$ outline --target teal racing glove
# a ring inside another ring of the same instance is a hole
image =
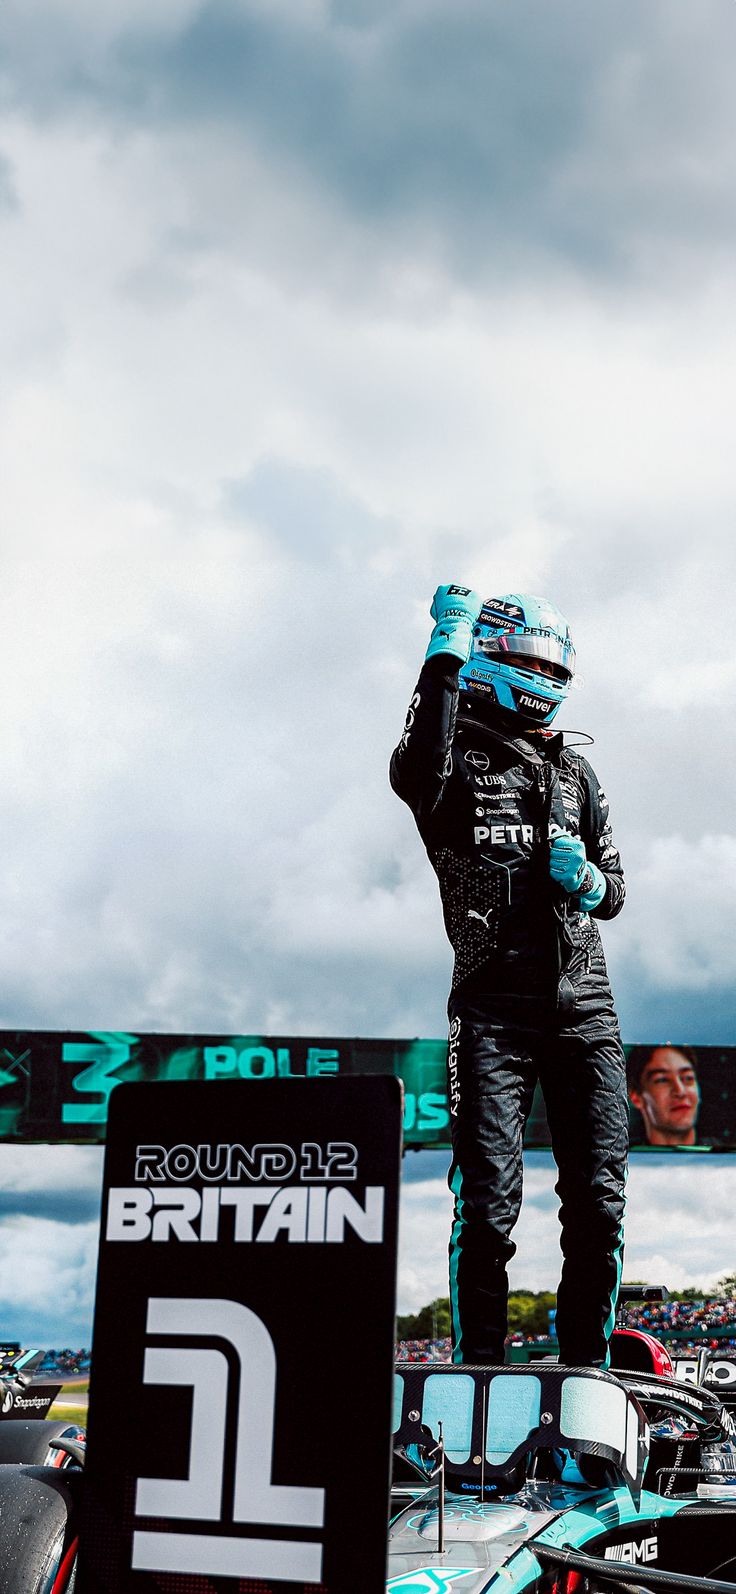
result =
[[[463,663],[467,662],[471,650],[474,626],[482,607],[482,600],[476,592],[463,586],[452,584],[437,587],[430,609],[430,614],[436,622],[426,654],[427,659],[440,655],[450,655]]]
[[[587,859],[584,843],[580,838],[562,832],[553,838],[550,848],[550,871],[552,878],[570,894],[576,897],[576,906],[580,911],[589,912],[601,902],[606,892],[606,881],[601,871]]]

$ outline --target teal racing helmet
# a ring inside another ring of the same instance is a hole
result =
[[[574,673],[575,653],[567,622],[556,607],[546,599],[527,594],[509,594],[485,601],[475,627],[469,659],[459,672],[460,690],[495,703],[501,710],[517,716],[527,725],[548,726],[568,694]]]

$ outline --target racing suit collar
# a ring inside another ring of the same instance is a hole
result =
[[[563,732],[539,728],[520,727],[516,716],[505,713],[494,705],[477,702],[475,698],[461,695],[458,716],[458,727],[483,732],[492,739],[503,742],[518,752],[520,756],[532,763],[547,761],[557,762],[564,745]]]

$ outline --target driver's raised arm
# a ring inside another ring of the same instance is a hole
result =
[[[482,608],[482,600],[474,590],[455,584],[438,586],[429,610],[435,622],[423,667],[410,703],[402,737],[390,760],[390,779],[393,789],[410,807],[417,818],[432,812],[441,798],[448,773],[458,705],[458,671],[469,657],[473,636],[473,628]]]

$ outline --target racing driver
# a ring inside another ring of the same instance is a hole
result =
[[[605,798],[590,764],[549,728],[573,681],[575,656],[568,625],[554,605],[538,597],[515,593],[483,602],[475,591],[453,583],[438,588],[430,608],[435,627],[390,772],[392,787],[410,807],[439,881],[445,924],[455,954],[449,1012],[448,1087],[453,1153],[449,1182],[455,1201],[449,1251],[453,1360],[460,1363],[503,1364],[507,1321],[507,1265],[515,1250],[511,1238],[522,1197],[522,1138],[537,1079],[543,1091],[558,1176],[563,1261],[556,1316],[561,1362],[605,1368],[621,1271],[628,1120],[625,1061],[596,920],[617,915],[626,894],[620,858],[612,840]]]

